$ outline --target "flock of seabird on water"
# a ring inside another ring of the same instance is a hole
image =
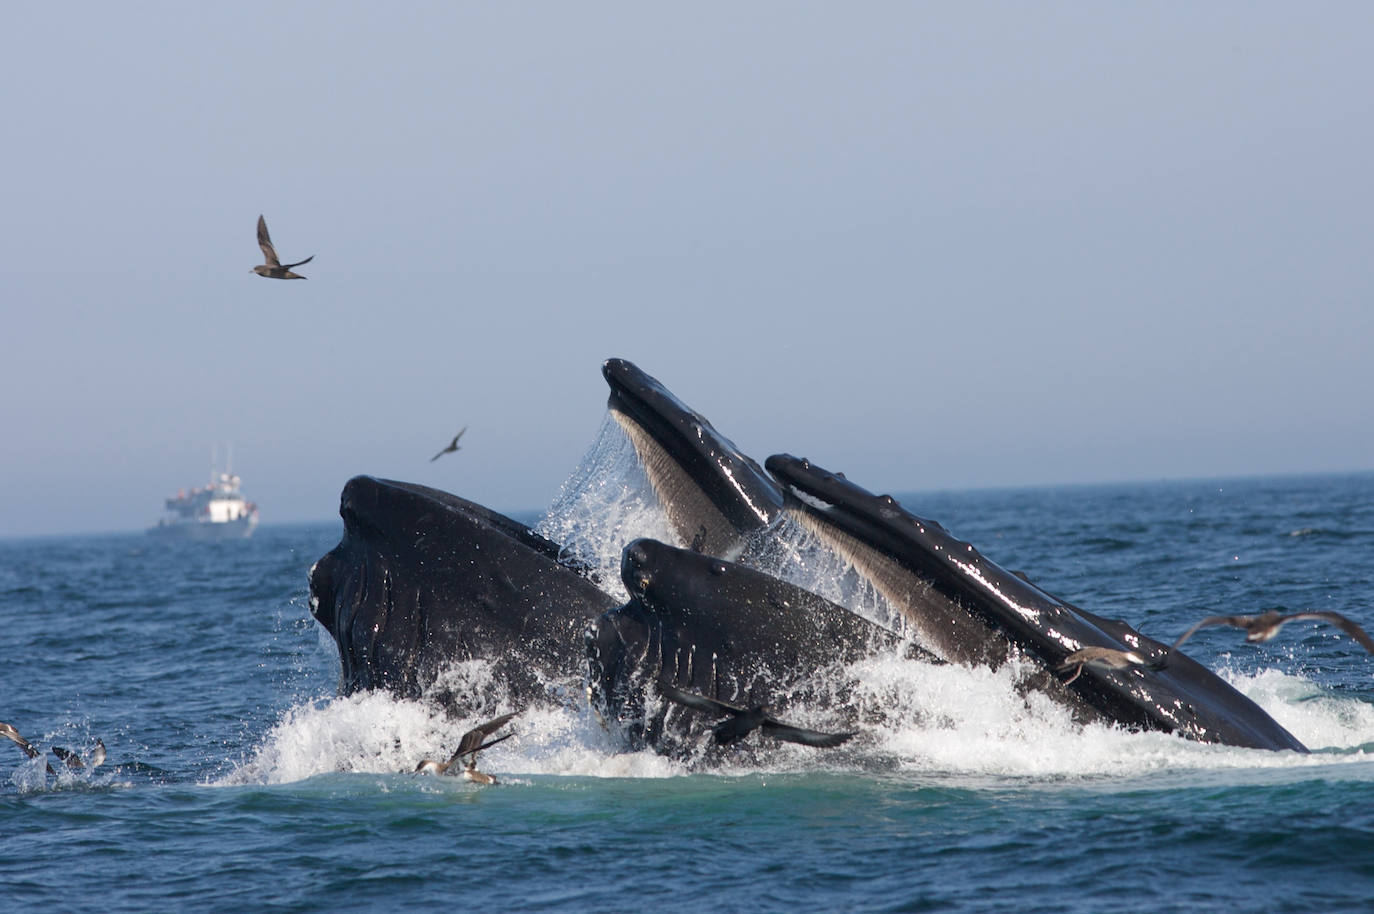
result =
[[[1086,666],[1110,671],[1137,668],[1157,671],[1167,667],[1175,650],[1202,628],[1225,625],[1245,630],[1247,643],[1262,643],[1272,640],[1287,622],[1312,619],[1328,622],[1342,629],[1373,655],[1374,641],[1356,622],[1334,611],[1310,611],[1285,614],[1272,610],[1258,615],[1217,615],[1204,617],[1182,634],[1168,649],[1150,658],[1137,652],[1087,645],[1068,655],[1056,669],[1066,685],[1076,680]],[[746,708],[681,690],[663,681],[657,684],[664,697],[686,708],[723,719],[712,728],[714,742],[722,747],[737,742],[756,730],[774,739],[820,748],[831,748],[849,741],[857,732],[828,733],[792,726],[772,717],[768,705]],[[475,784],[492,785],[499,783],[495,777],[476,768],[477,753],[515,736],[515,730],[490,740],[486,739],[521,713],[517,710],[481,724],[463,734],[456,749],[445,763],[427,758],[419,761],[414,773],[459,776]],[[313,255],[295,263],[282,264],[271,240],[263,215],[257,221],[257,238],[266,262],[251,269],[256,275],[276,279],[307,279],[292,269],[312,261]],[[76,752],[52,745],[51,752],[71,770],[94,769],[106,760],[106,748],[99,738],[88,765]],[[0,734],[14,742],[31,760],[43,755],[10,724],[0,722]],[[466,425],[429,462],[461,449],[459,441],[467,430]],[[46,764],[47,773],[55,774],[53,766]]]

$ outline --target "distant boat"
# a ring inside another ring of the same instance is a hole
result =
[[[155,526],[148,529],[150,535],[202,540],[236,539],[250,537],[259,520],[257,505],[243,497],[240,491],[241,478],[237,475],[227,472],[216,473],[212,470],[210,484],[189,490],[180,490],[177,495],[166,499],[164,515]]]

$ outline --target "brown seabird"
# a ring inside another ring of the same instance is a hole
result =
[[[257,224],[257,239],[267,263],[252,268],[252,272],[267,278],[284,279],[305,279],[307,278],[292,271],[293,267],[300,266],[313,260],[313,255],[299,262],[288,264],[282,264],[276,253],[268,232],[264,217],[260,215]]]
[[[1063,674],[1072,669],[1074,674],[1063,680],[1064,686],[1074,682],[1081,674],[1085,666],[1106,670],[1119,670],[1133,668],[1162,669],[1165,663],[1163,658],[1150,660],[1135,652],[1095,646],[1090,646],[1070,653],[1055,669],[1056,673]]]
[[[461,449],[458,442],[466,430],[465,426],[455,435],[450,443],[433,457],[430,462],[438,461],[437,459],[447,453],[455,452]]]
[[[770,707],[766,705],[748,708],[685,692],[667,683],[659,681],[658,686],[664,697],[691,709],[718,716],[729,715],[727,719],[713,727],[715,743],[724,746],[733,743],[757,729],[763,733],[776,739],[821,748],[837,747],[850,739],[858,732],[828,733],[800,728],[784,723],[772,717]]]
[[[415,772],[443,775],[449,772],[464,756],[468,756],[461,774],[467,780],[487,785],[499,783],[494,777],[477,770],[475,766],[477,754],[481,751],[514,736],[514,731],[483,743],[487,736],[499,729],[521,712],[515,711],[486,722],[466,732],[461,739],[459,746],[446,762],[441,762],[431,759],[424,759],[417,765]]]
[[[1246,641],[1250,643],[1260,643],[1269,641],[1277,635],[1284,624],[1290,621],[1306,619],[1317,619],[1329,622],[1339,627],[1358,642],[1370,653],[1374,654],[1374,641],[1358,624],[1338,613],[1331,611],[1311,611],[1283,614],[1274,609],[1258,615],[1221,615],[1205,617],[1190,628],[1173,644],[1170,650],[1175,650],[1201,628],[1220,625],[1227,625],[1243,629],[1247,632]]]

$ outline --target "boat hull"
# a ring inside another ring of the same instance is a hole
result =
[[[254,513],[233,520],[221,522],[199,521],[164,523],[148,528],[147,533],[157,538],[208,541],[242,539],[250,537],[258,524],[258,515]]]

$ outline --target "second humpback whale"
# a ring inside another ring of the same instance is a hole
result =
[[[712,700],[754,707],[771,706],[783,712],[795,701],[836,705],[840,714],[853,715],[836,696],[844,665],[879,653],[936,659],[888,630],[809,591],[743,565],[648,539],[637,539],[623,549],[621,575],[631,601],[600,616],[586,631],[589,696],[605,722],[636,748],[646,745],[671,754],[686,754],[702,735],[700,720],[665,701],[665,685]]]
[[[1170,648],[1141,634],[1123,622],[1104,619],[1058,599],[981,555],[971,544],[953,538],[939,524],[910,513],[891,497],[876,495],[805,460],[782,454],[767,459],[766,466],[796,500],[790,505],[802,522],[846,557],[893,600],[927,645],[949,659],[995,663],[1015,650],[1040,662],[1046,670],[1033,684],[1061,700],[1128,726],[1176,732],[1197,740],[1246,747],[1306,751],[1302,744],[1255,704],[1205,667],[1176,651],[1167,662],[1116,669],[1088,664],[1070,685],[1049,675],[1075,652],[1091,646],[1136,653],[1147,662],[1161,660]]]

